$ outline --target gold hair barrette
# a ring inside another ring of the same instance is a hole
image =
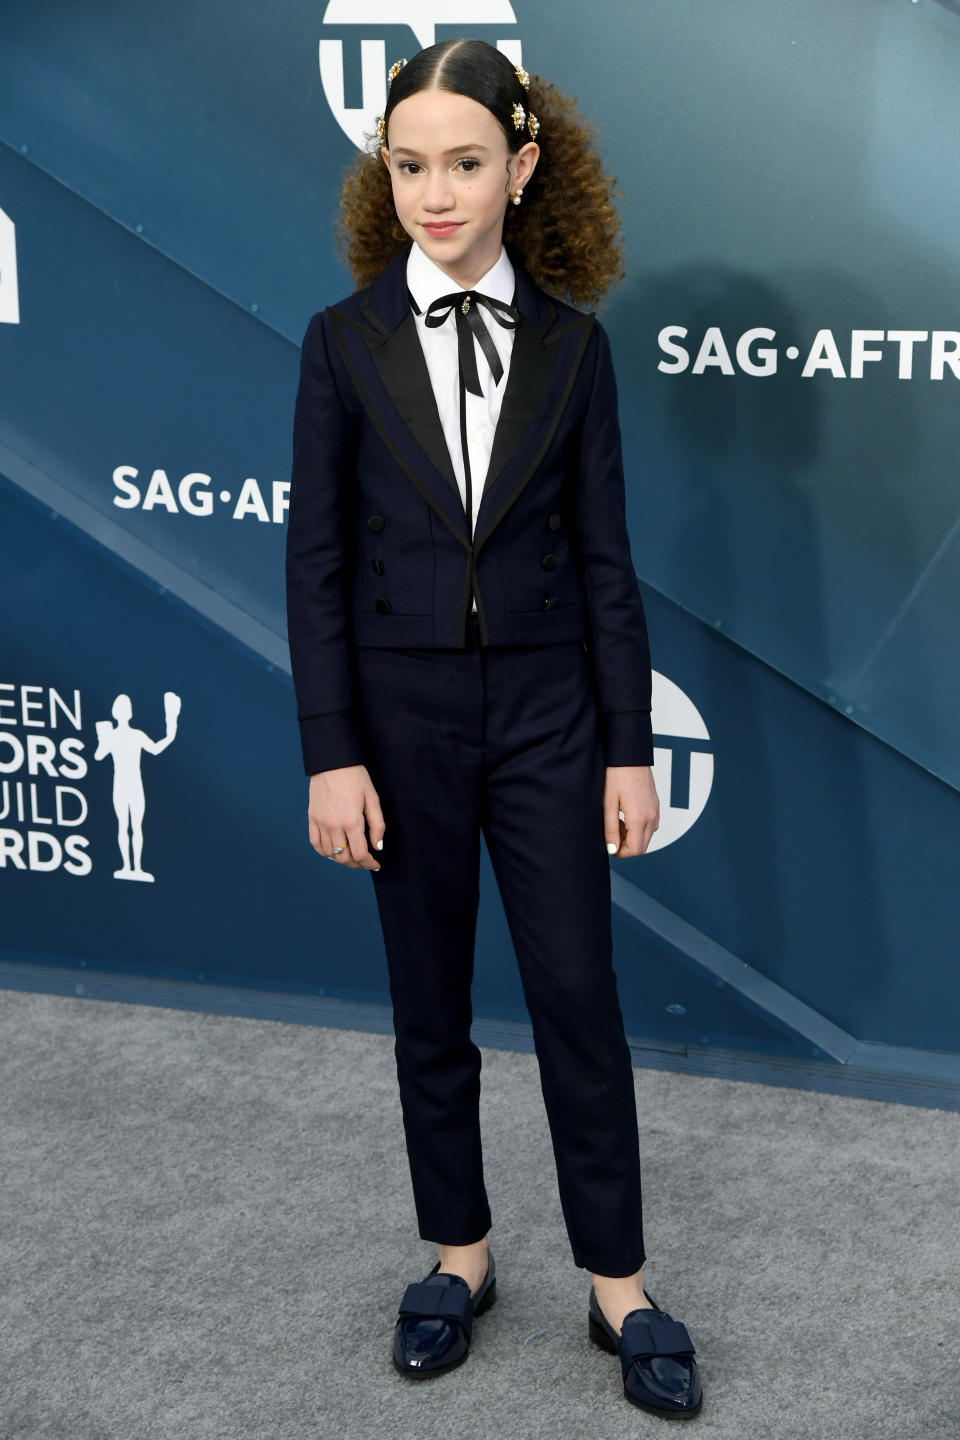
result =
[[[515,129],[520,130],[527,124],[531,138],[535,140],[540,128],[540,122],[531,110],[528,116],[523,106],[518,102],[513,106],[512,116]]]
[[[515,72],[519,81],[528,90],[530,78],[528,73],[521,65],[514,65]]]
[[[394,62],[388,72],[388,84],[391,85],[399,72],[407,63],[406,57]]]
[[[386,147],[386,130],[384,118],[382,114],[377,117],[376,126],[378,142],[381,147]]]

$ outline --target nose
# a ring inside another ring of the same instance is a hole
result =
[[[428,174],[423,193],[423,202],[425,209],[434,212],[444,211],[452,207],[452,199],[449,179],[444,168],[440,167]]]

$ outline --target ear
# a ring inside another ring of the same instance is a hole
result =
[[[540,148],[534,141],[530,141],[513,155],[513,180],[515,186],[522,187],[528,182],[536,166],[540,152]]]
[[[389,150],[385,147],[381,147],[380,152],[379,150],[380,157],[389,171]]]

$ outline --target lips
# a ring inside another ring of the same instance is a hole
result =
[[[422,227],[426,233],[434,237],[438,238],[455,233],[462,227],[463,222],[436,222],[434,223],[425,223]]]

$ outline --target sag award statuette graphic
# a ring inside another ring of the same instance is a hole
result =
[[[95,722],[99,743],[93,759],[99,760],[112,755],[114,766],[113,801],[118,823],[118,843],[123,864],[121,869],[113,871],[115,879],[154,882],[155,876],[141,868],[145,798],[141,772],[141,756],[143,751],[157,755],[175,740],[181,700],[177,694],[169,691],[164,693],[166,733],[163,739],[153,740],[141,730],[131,726],[132,704],[127,694],[118,694],[110,708],[117,725],[107,720]],[[128,823],[132,834],[133,864],[131,869]]]

